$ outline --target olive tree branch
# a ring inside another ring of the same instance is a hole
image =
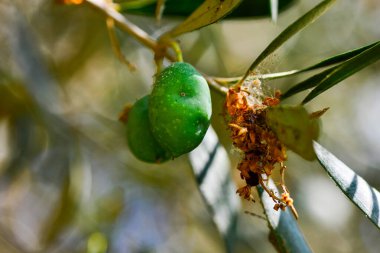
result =
[[[226,95],[228,91],[228,88],[223,86],[222,86],[211,77],[207,75],[202,73],[203,77],[205,78],[208,83],[210,87],[211,88],[217,92],[222,95]]]
[[[144,46],[153,50],[155,54],[155,59],[157,63],[162,56],[173,62],[177,60],[182,62],[182,54],[177,43],[174,41],[158,41],[152,37],[146,32],[142,29],[133,23],[129,21],[126,17],[119,13],[113,4],[103,0],[85,0],[85,2],[89,4],[96,9],[103,13],[108,19],[113,21],[115,25],[132,36],[137,40]],[[227,94],[228,89],[222,86],[211,77],[205,74],[202,74],[207,81],[210,87],[219,93],[223,95]],[[177,55],[177,59],[165,49],[170,46]]]
[[[298,74],[306,71],[304,70],[291,70],[289,71],[280,72],[274,73],[262,74],[256,75],[252,75],[251,78],[254,79],[269,80],[282,78],[287,77]],[[220,84],[224,85],[228,85],[237,83],[242,77],[243,76],[238,76],[236,77],[210,77],[215,81]]]
[[[120,29],[128,33],[145,46],[151,49],[156,53],[162,47],[159,43],[146,32],[142,29],[130,21],[115,9],[113,5],[103,0],[85,0],[85,2],[96,8],[96,9],[100,11],[109,18],[111,18]],[[175,59],[172,55],[165,51],[165,57],[172,61],[175,61]]]

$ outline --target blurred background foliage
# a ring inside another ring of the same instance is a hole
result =
[[[159,166],[142,163],[133,157],[126,146],[124,128],[116,119],[125,104],[132,103],[150,91],[155,69],[152,52],[143,47],[127,34],[118,32],[123,52],[137,67],[137,71],[131,73],[114,55],[109,40],[104,17],[88,5],[66,6],[47,0],[1,0],[0,6],[0,137],[0,252],[106,252],[181,252],[224,252],[224,244],[197,189],[189,160],[184,156]],[[376,188],[380,189],[380,117],[380,86],[380,63],[367,68],[315,99],[307,106],[310,111],[331,107],[322,119],[323,127],[320,142]],[[316,162],[308,162],[289,152],[287,180],[300,216],[299,224],[314,252],[379,252],[378,231],[340,191]],[[291,22],[316,4],[318,0],[296,1],[281,12],[276,24],[269,17],[228,19],[179,38],[185,60],[204,72],[216,76],[234,76],[242,74],[252,61],[273,38]],[[380,4],[377,0],[341,1],[319,20],[287,43],[259,69],[260,73],[268,73],[305,67],[325,58],[372,42],[380,38]],[[265,220],[243,213],[247,211],[262,215],[260,204],[243,202],[242,212],[238,217],[234,252],[276,252],[267,239],[268,229]],[[238,153],[233,150],[221,115],[223,97],[215,93],[213,97],[213,125],[230,157],[233,169],[239,158]],[[128,18],[156,38],[183,19],[179,17],[164,17],[159,25],[153,17],[126,14]],[[285,91],[308,73],[300,76],[266,82],[272,86]],[[286,103],[299,103],[302,94],[287,100]],[[231,170],[237,183],[241,184],[236,170]]]

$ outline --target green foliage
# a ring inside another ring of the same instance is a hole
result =
[[[268,0],[242,0],[240,5],[237,6],[226,18],[238,18],[257,17],[270,16],[274,10],[274,5],[272,5],[272,0],[270,5],[268,4]],[[198,8],[205,0],[181,0],[181,3],[177,0],[165,0],[165,5],[163,13],[164,16],[188,16]],[[120,0],[116,1],[119,5],[120,11],[123,12],[144,15],[154,15],[156,11],[156,4],[157,0],[138,0],[130,1]],[[294,0],[279,0],[277,6],[276,11],[280,12],[288,8],[291,4],[295,2]]]
[[[320,87],[310,94],[309,100],[310,100],[319,93],[319,94],[353,74],[370,64],[378,60],[378,54],[373,51],[377,48],[372,48],[380,43],[376,42],[369,45],[352,50],[326,59],[318,63],[306,68],[292,72],[290,75],[296,74],[332,65],[339,64],[323,71],[297,84],[292,87],[282,95],[282,100],[305,90],[318,86]],[[342,68],[343,64],[345,64],[343,70],[340,70],[338,74],[334,72]],[[357,57],[367,51],[367,53],[363,55],[358,59],[353,57]],[[305,97],[304,103],[308,102]],[[334,78],[329,76],[333,74]],[[322,83],[326,83],[321,86],[320,86]],[[367,58],[368,55],[372,55]]]
[[[334,4],[337,0],[325,0],[316,6],[294,22],[290,25],[273,40],[255,60],[251,65],[243,77],[243,81],[252,71],[254,71],[260,63],[288,40],[304,28],[312,23]]]
[[[374,45],[356,56],[338,66],[321,80],[316,83],[316,88],[311,91],[301,103],[306,103],[325,91],[329,89],[343,80],[371,64],[372,64],[380,59],[380,41]]]
[[[201,5],[183,22],[172,30],[165,34],[161,37],[176,37],[184,33],[187,33],[198,29],[216,22],[221,19],[229,13],[240,4],[241,0],[226,0],[222,1],[218,0],[207,0]]]

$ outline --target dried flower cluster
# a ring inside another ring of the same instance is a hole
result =
[[[275,97],[264,95],[260,80],[256,79],[250,81],[246,81],[240,86],[229,89],[226,100],[226,107],[228,124],[234,146],[242,151],[243,155],[242,159],[237,168],[240,172],[241,178],[245,180],[246,186],[240,188],[236,191],[239,195],[248,200],[253,200],[251,189],[254,186],[261,185],[266,192],[271,196],[275,203],[274,210],[283,209],[289,206],[296,218],[298,215],[293,205],[293,201],[290,197],[284,181],[284,177],[286,154],[285,146],[280,142],[276,135],[269,127],[266,122],[266,111],[268,107],[277,105],[280,101],[279,99],[280,93],[276,92]],[[280,167],[281,179],[280,183],[283,193],[278,197],[273,191],[267,187],[267,181],[271,175],[274,169]]]

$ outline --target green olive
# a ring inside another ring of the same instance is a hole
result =
[[[187,63],[177,62],[164,69],[157,77],[151,95],[149,103],[149,116],[151,129],[153,134],[162,147],[169,152],[172,157],[177,157],[191,151],[200,144],[210,124],[211,112],[212,114],[210,91],[207,82],[197,71],[194,67]]]
[[[129,147],[131,151],[135,156],[137,158],[143,161],[151,163],[160,163],[165,161],[169,159],[170,155],[165,151],[155,139],[151,131],[149,124],[148,108],[149,102],[149,95],[147,95],[135,102],[128,114],[126,129],[127,142]]]

